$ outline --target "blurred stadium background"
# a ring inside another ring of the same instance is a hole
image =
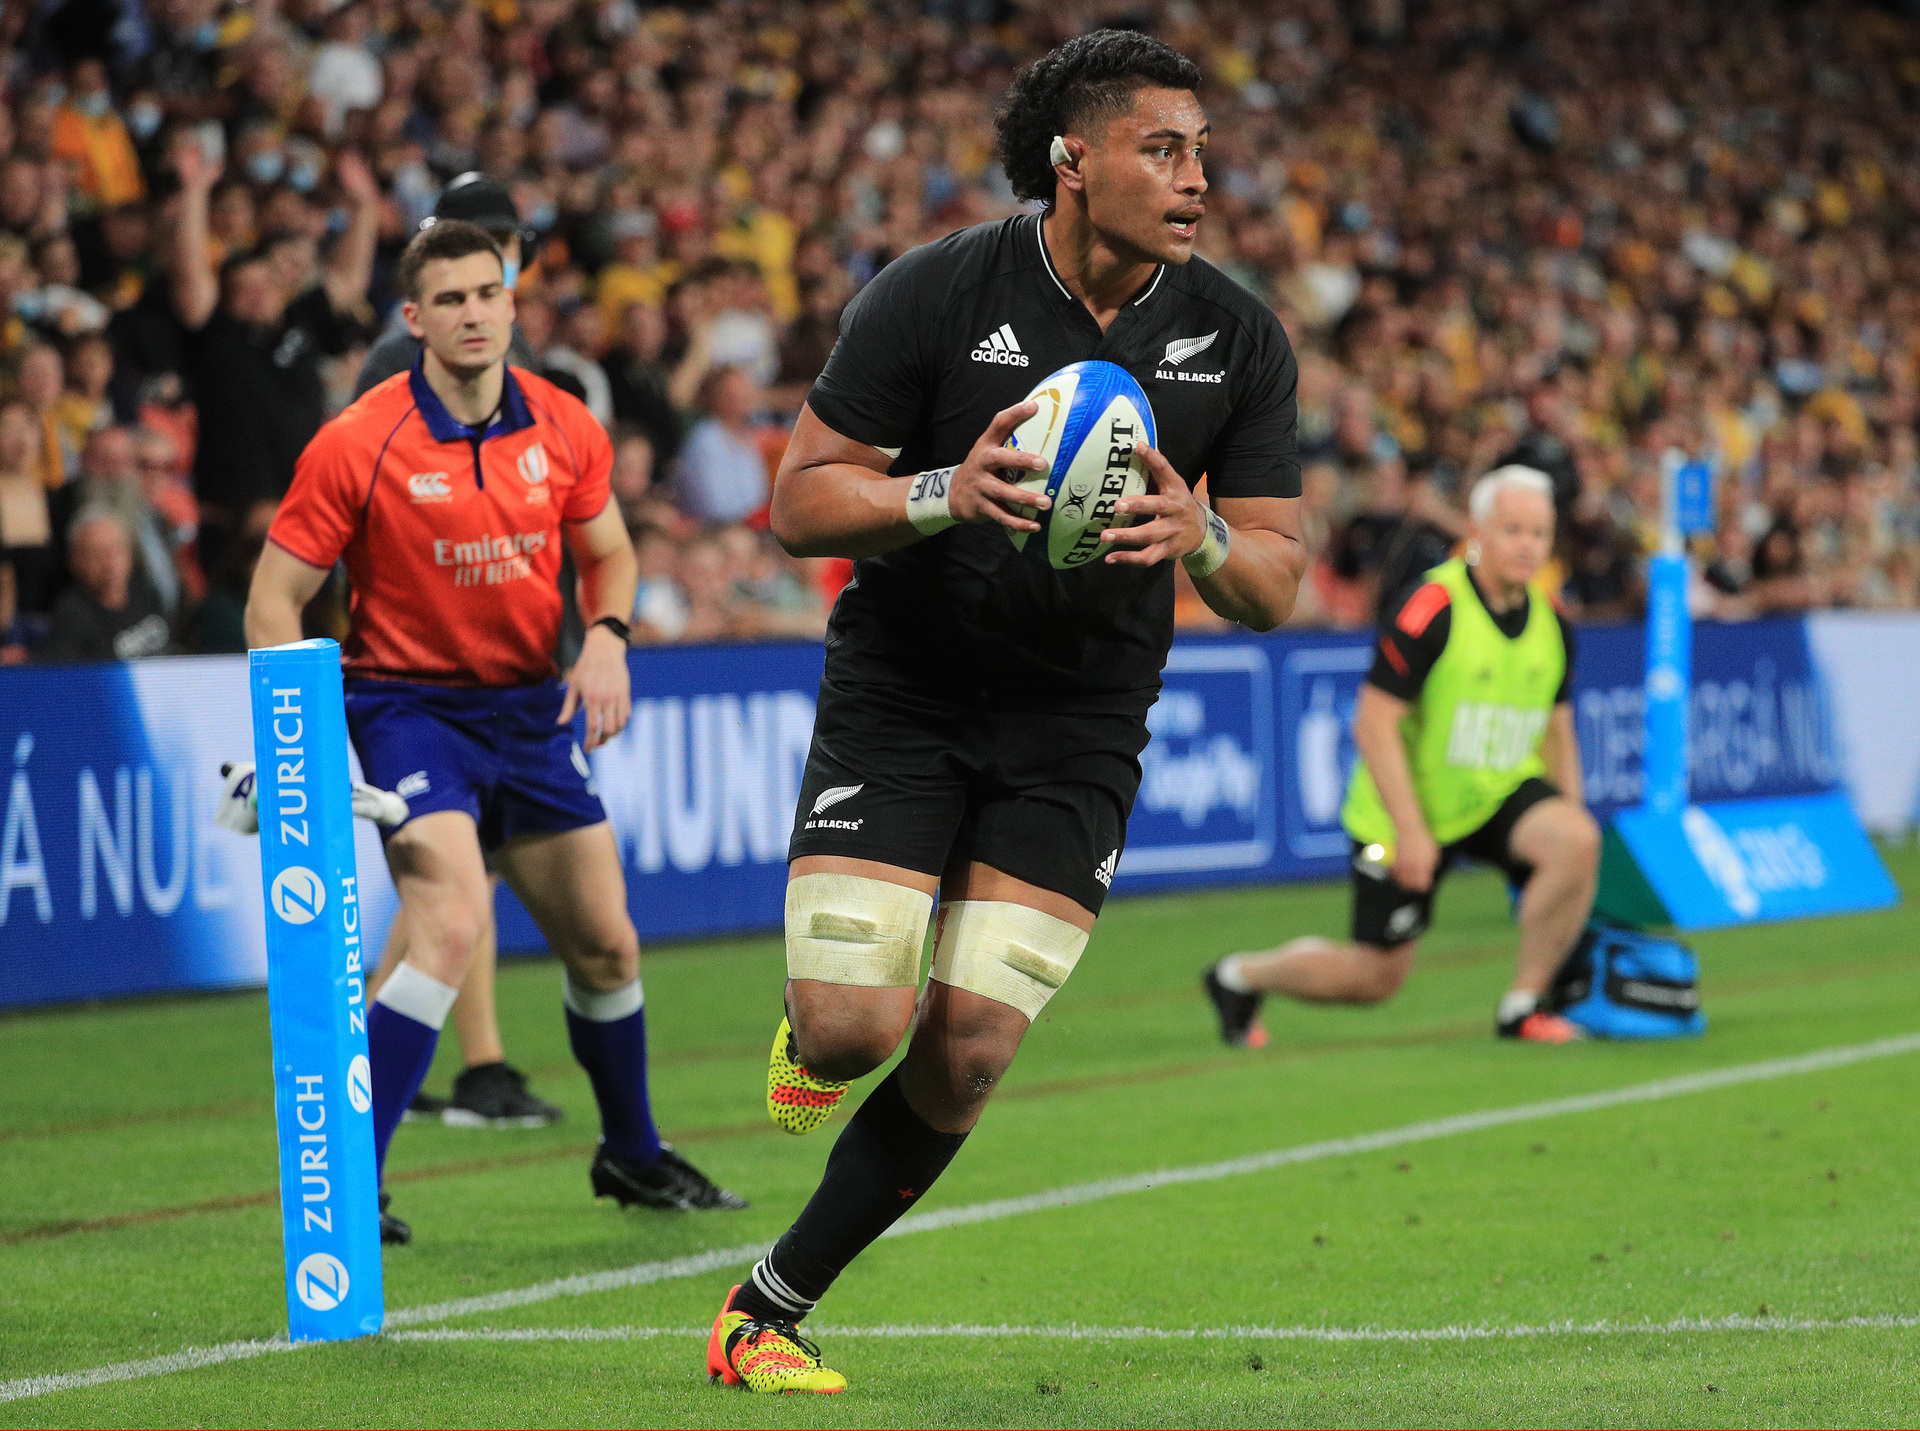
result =
[[[1920,123],[1920,16],[1912,4],[1327,0],[1020,5],[994,0],[639,6],[632,0],[49,0],[0,14],[0,774],[0,1166],[0,1283],[0,1377],[23,1377],[272,1332],[279,1289],[271,1121],[259,996],[78,1007],[80,1000],[255,986],[264,978],[256,855],[210,823],[218,762],[249,749],[239,613],[268,517],[312,428],[347,402],[366,347],[394,318],[393,262],[448,179],[477,168],[509,184],[528,234],[520,318],[548,373],[578,390],[616,438],[615,486],[642,561],[639,645],[632,730],[599,758],[644,938],[771,928],[826,614],[846,565],[787,559],[763,531],[767,478],[851,294],[911,245],[1015,208],[990,153],[991,105],[1017,66],[1096,23],[1147,27],[1199,61],[1214,129],[1201,253],[1272,304],[1301,354],[1300,433],[1314,565],[1291,630],[1262,639],[1223,629],[1190,592],[1121,881],[1107,972],[1015,1070],[1035,1096],[1099,1084],[1005,1119],[1003,1168],[941,1190],[955,1205],[1089,1176],[1046,1149],[1051,1118],[1150,1130],[1103,1150],[1118,1175],[1519,1100],[1479,1026],[1509,940],[1490,886],[1457,902],[1475,918],[1390,1012],[1278,1017],[1273,1050],[1235,1063],[1212,1046],[1192,977],[1207,958],[1341,919],[1334,891],[1271,885],[1338,874],[1345,726],[1380,596],[1451,546],[1472,480],[1508,459],[1543,468],[1564,495],[1553,587],[1585,630],[1577,705],[1591,798],[1603,814],[1640,800],[1640,626],[1664,460],[1678,452],[1717,469],[1714,531],[1695,540],[1694,794],[1703,799],[1845,788],[1876,835],[1905,840],[1920,804]],[[1159,1237],[1180,1203],[1116,1228],[1064,1223],[1049,1246],[1094,1294],[1082,1321],[1220,1326],[1273,1321],[1426,1326],[1702,1316],[1907,1317],[1911,1290],[1862,1266],[1911,1253],[1913,1189],[1883,1161],[1915,1086],[1896,1058],[1779,1098],[1764,1084],[1704,1131],[1675,1103],[1652,1157],[1695,1158],[1693,1193],[1606,1174],[1646,1166],[1632,1124],[1607,1125],[1579,1170],[1539,1181],[1563,1218],[1516,1210],[1509,1248],[1480,1230],[1421,1261],[1382,1230],[1420,1212],[1327,1189],[1217,1195],[1177,1253],[1239,1234],[1234,1195],[1285,1221],[1296,1196],[1318,1210],[1252,1237],[1253,1304],[1219,1290],[1242,1263],[1209,1262],[1210,1291],[1075,1261],[1076,1239]],[[1776,1400],[1661,1400],[1714,1380],[1679,1333],[1653,1358],[1529,1364],[1570,1399],[1499,1400],[1519,1352],[1421,1366],[1424,1401],[1340,1400],[1349,1370],[1376,1385],[1404,1367],[1306,1351],[1284,1401],[1207,1379],[1250,1370],[1160,1349],[1154,1374],[1198,1376],[1198,1401],[1156,1399],[1143,1371],[988,1358],[1012,1401],[887,1403],[888,1419],[1445,1419],[1896,1420],[1913,1415],[1909,1330],[1885,1325],[1824,1332],[1807,1371],[1837,1400],[1792,1400],[1763,1340],[1741,1362]],[[1900,913],[1703,940],[1710,1038],[1683,1050],[1590,1049],[1541,1076],[1541,1098],[1912,1031],[1915,927]],[[512,1145],[435,1130],[405,1153],[450,1192],[397,1306],[700,1250],[690,1230],[635,1231],[584,1205],[565,1128]],[[807,1186],[815,1154],[749,1133],[778,946],[765,940],[655,952],[648,976],[668,1043],[662,1106],[773,1218]],[[0,1419],[302,1419],[285,1366],[184,1399],[3,1404]],[[1732,1270],[1701,1281],[1704,1254],[1674,1250],[1636,1298],[1545,1274],[1517,1309],[1483,1296],[1493,1271],[1695,1235]],[[257,253],[270,320],[249,334],[182,323],[176,275]],[[536,1396],[400,1403],[397,1417],[607,1419],[648,1413]],[[964,1265],[1005,1298],[929,1295],[954,1322],[1072,1319],[1000,1280],[987,1239]],[[1297,1265],[1342,1216],[1370,1219],[1339,1295],[1297,1298]],[[181,251],[181,146],[221,159],[204,252]],[[1881,1180],[1814,1233],[1784,1188],[1847,1166]],[[118,555],[70,551],[66,524],[98,503],[121,519]],[[586,1322],[693,1323],[704,1286],[660,1309],[586,1305]],[[552,978],[531,964],[506,976],[538,1047]],[[1462,1229],[1492,1192],[1463,1149],[1450,1188]],[[389,1383],[453,1349],[413,1347],[357,1369]],[[492,1351],[492,1377],[525,1377],[550,1350]],[[1766,1162],[1737,1139],[1801,1138],[1804,1159]],[[1103,1377],[1134,1400],[1036,1401]],[[915,1386],[969,1361],[927,1341]],[[338,634],[337,589],[308,610],[311,633]],[[1413,1266],[1421,1294],[1367,1299]],[[529,925],[508,906],[502,942],[529,949]],[[678,1350],[620,1350],[680,1376]],[[377,842],[363,829],[360,866],[379,885]],[[1742,1206],[1765,1222],[1719,1246]],[[287,401],[237,412],[236,392]]]

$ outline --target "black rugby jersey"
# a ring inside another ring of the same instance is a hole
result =
[[[1161,451],[1190,485],[1205,474],[1213,497],[1296,497],[1301,492],[1295,434],[1297,365],[1281,325],[1263,303],[1200,258],[1161,267],[1105,331],[1058,279],[1044,248],[1038,214],[965,229],[907,253],[883,270],[848,306],[837,345],[809,397],[810,409],[832,430],[857,442],[900,452],[890,471],[900,475],[961,463],[997,412],[1020,402],[1041,379],[1073,362],[1100,358],[1123,367],[1140,383],[1153,408]],[[999,525],[963,524],[894,552],[861,560],[835,607],[827,638],[828,676],[843,683],[921,686],[948,697],[1011,704],[1073,702],[1146,706],[1155,695],[1174,629],[1171,561],[1145,569],[1096,562],[1063,572],[1016,550]]]

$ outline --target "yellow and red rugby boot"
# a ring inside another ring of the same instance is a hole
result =
[[[754,1393],[798,1393],[831,1394],[846,1390],[846,1377],[822,1365],[819,1349],[790,1322],[757,1320],[731,1307],[740,1288],[737,1284],[729,1293],[710,1333],[707,1356],[708,1373],[712,1384],[743,1387]]]
[[[789,1020],[784,1015],[772,1045],[767,1083],[767,1108],[771,1119],[787,1133],[797,1135],[809,1133],[823,1126],[852,1085],[816,1077],[798,1062],[797,1048]]]

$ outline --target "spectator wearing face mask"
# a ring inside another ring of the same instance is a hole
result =
[[[51,149],[52,157],[69,161],[74,167],[76,186],[92,208],[108,208],[144,200],[146,191],[138,156],[125,124],[112,107],[106,68],[99,59],[87,58],[73,65],[66,99],[59,107],[54,118]]]

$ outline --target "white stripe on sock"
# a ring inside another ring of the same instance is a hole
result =
[[[753,1269],[751,1278],[758,1290],[771,1301],[797,1316],[803,1316],[813,1311],[817,1303],[798,1295],[771,1268],[767,1259],[763,1258]]]
[[[638,975],[629,983],[611,991],[597,991],[577,983],[570,974],[564,979],[564,1001],[567,1008],[580,1017],[593,1022],[608,1023],[622,1020],[640,1011],[644,1005],[644,992]]]
[[[382,985],[375,1001],[406,1017],[435,1030],[441,1030],[458,993],[458,989],[445,984],[406,962],[402,962]]]
[[[1216,975],[1220,984],[1231,992],[1242,994],[1248,994],[1254,992],[1242,973],[1242,961],[1245,955],[1232,954],[1221,959],[1217,967]]]

